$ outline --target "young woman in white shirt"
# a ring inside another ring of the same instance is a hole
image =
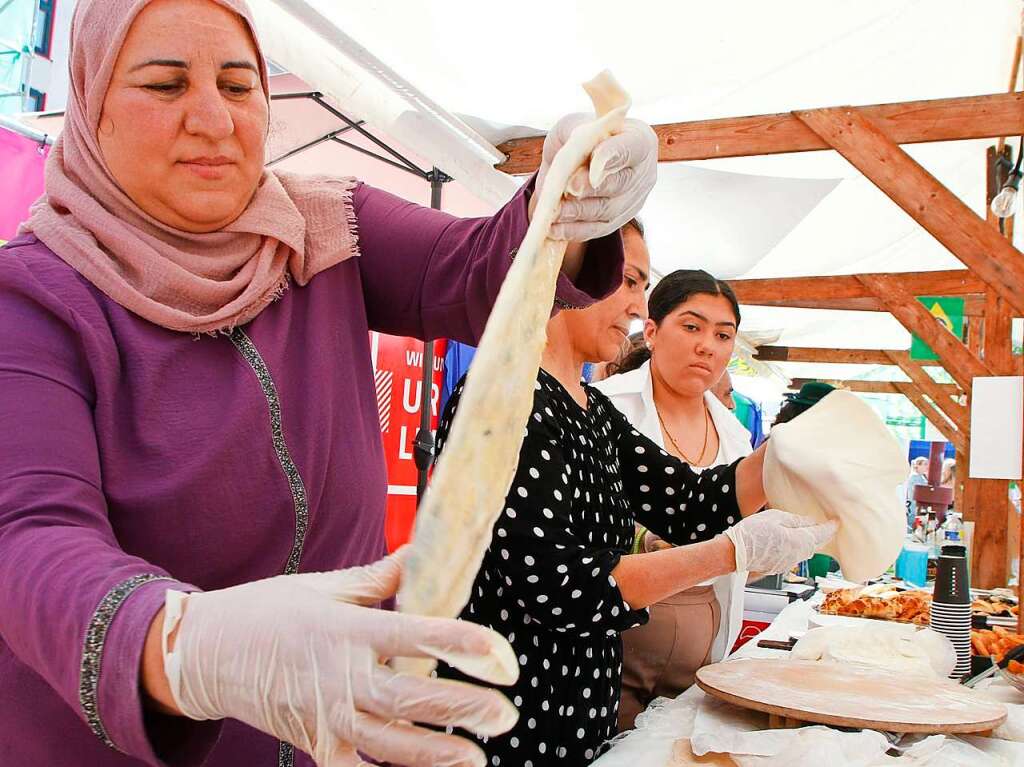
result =
[[[610,370],[615,373],[595,384],[640,432],[697,471],[733,462],[751,453],[750,434],[711,390],[726,373],[740,322],[739,304],[728,284],[701,270],[679,270],[664,277],[650,295],[643,344]],[[745,572],[735,572],[682,591],[651,606],[650,622],[623,633],[624,657],[622,697],[619,712],[619,730],[633,728],[634,718],[657,696],[675,697],[692,684],[698,667],[724,659],[734,643],[742,624]],[[639,527],[636,551],[653,551],[670,545]]]

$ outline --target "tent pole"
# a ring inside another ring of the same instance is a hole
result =
[[[433,371],[434,363],[434,343],[432,338],[424,341],[422,360],[422,371],[420,405],[420,424],[414,442],[414,457],[417,468],[417,504],[421,501],[427,486],[428,472],[434,460],[435,443],[431,428]],[[431,185],[431,208],[441,210],[443,184],[453,179],[435,167],[426,175]]]
[[[53,145],[55,137],[23,124],[9,116],[0,115],[0,128],[7,130],[37,142],[41,145]]]

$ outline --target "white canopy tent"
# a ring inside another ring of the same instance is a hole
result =
[[[879,103],[994,93],[1005,89],[1021,12],[1020,0],[963,3],[958,0],[867,0],[857,3],[809,0],[774,5],[746,0],[725,4],[576,2],[559,4],[525,0],[496,14],[465,0],[426,4],[405,0],[340,6],[327,0],[258,0],[257,5],[305,17],[309,9],[409,79],[463,122],[474,136],[466,151],[479,151],[479,137],[495,142],[540,133],[564,113],[587,107],[578,83],[607,66],[634,95],[634,115],[653,123],[766,113],[818,106]],[[724,277],[772,277],[959,268],[959,261],[834,152],[817,152],[666,165],[645,212],[654,267],[660,272],[697,265]],[[746,307],[743,328],[759,335],[777,334],[780,344],[856,348],[907,348],[910,335],[888,314]],[[908,151],[975,211],[984,213],[986,140],[911,146]],[[312,49],[301,55],[284,50],[284,63],[330,93],[331,73],[318,68]],[[787,376],[863,377],[871,368],[782,363]],[[453,176],[483,197],[498,185],[479,164],[471,171]],[[743,174],[732,179],[715,174],[701,177],[708,169]],[[425,154],[435,134],[422,136]]]
[[[446,192],[446,207],[461,214],[486,212],[508,197],[516,183],[491,167],[500,157],[493,145],[509,138],[543,133],[561,114],[587,108],[579,83],[607,66],[634,96],[633,114],[653,124],[845,104],[864,104],[983,94],[1005,90],[1021,8],[1020,0],[965,3],[960,0],[797,0],[783,4],[739,0],[726,4],[666,3],[648,0],[624,4],[599,0],[559,3],[522,0],[514,5],[491,8],[464,0],[426,3],[403,0],[339,4],[330,0],[251,0],[268,55],[297,76],[275,90],[315,90],[351,118],[361,121],[423,168],[437,165],[457,180]],[[958,268],[960,262],[833,151],[661,165],[659,184],[645,211],[654,268],[662,274],[680,267],[702,267],[722,277],[790,276]],[[758,334],[778,334],[780,344],[862,348],[906,348],[909,334],[888,314],[746,307],[743,329]],[[986,140],[910,146],[907,150],[974,210],[983,212]],[[269,155],[274,158],[344,125],[321,110],[277,119]],[[363,175],[366,158],[333,144],[316,146],[282,165]],[[823,366],[783,364],[787,375],[862,375],[863,367],[825,373]]]

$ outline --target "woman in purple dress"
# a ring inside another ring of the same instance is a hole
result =
[[[269,111],[266,68],[244,0],[79,0],[72,29],[68,120],[47,165],[46,190],[20,235],[0,251],[0,571],[0,764],[101,766],[359,764],[359,752],[406,765],[482,764],[483,754],[473,743],[414,725],[453,725],[484,736],[508,730],[517,715],[503,695],[468,684],[392,675],[381,659],[410,653],[444,659],[492,653],[505,639],[470,623],[399,615],[374,607],[395,594],[401,558],[382,559],[386,481],[367,331],[475,342],[528,223],[533,181],[491,218],[464,220],[424,209],[350,179],[300,177],[263,168]],[[583,305],[611,291],[621,279],[622,252],[617,228],[634,214],[654,182],[657,143],[648,127],[633,122],[596,151],[613,153],[618,172],[561,213],[560,232],[573,241],[557,294],[562,304]],[[553,130],[544,156],[556,150],[563,131]]]

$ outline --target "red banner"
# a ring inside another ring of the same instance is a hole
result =
[[[371,332],[371,342],[381,428],[388,471],[388,500],[385,530],[389,552],[394,550],[410,539],[416,507],[417,471],[413,455],[413,445],[420,421],[423,342]],[[431,429],[436,430],[439,417],[439,406],[447,341],[434,342],[434,359],[431,401]]]
[[[49,149],[38,142],[4,129],[0,127],[0,242],[13,238],[20,223],[27,218],[30,205],[43,193],[43,170]]]

